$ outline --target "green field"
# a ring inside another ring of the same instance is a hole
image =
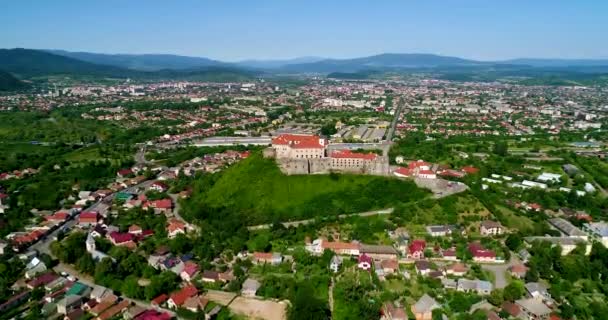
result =
[[[429,193],[416,187],[413,182],[383,177],[359,175],[299,175],[289,176],[282,174],[273,160],[264,159],[256,152],[254,155],[219,174],[215,182],[203,178],[195,183],[195,195],[183,205],[185,213],[196,218],[212,215],[219,218],[223,214],[238,214],[249,223],[259,223],[291,220],[358,212],[390,207],[424,198]]]

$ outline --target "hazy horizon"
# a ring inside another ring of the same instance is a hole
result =
[[[246,60],[280,60],[304,57],[317,57],[339,59],[369,56],[384,53],[426,53],[484,61],[491,61],[521,58],[574,59],[608,59],[608,44],[603,40],[608,21],[603,16],[608,10],[608,3],[593,1],[568,2],[557,5],[554,1],[511,1],[507,3],[488,3],[480,0],[451,3],[433,1],[411,3],[400,1],[386,1],[379,3],[352,0],[347,4],[321,1],[287,2],[274,0],[254,2],[240,1],[223,2],[187,1],[172,3],[161,1],[112,1],[97,2],[32,0],[25,2],[8,2],[0,15],[0,28],[11,31],[0,34],[0,43],[7,48],[51,49],[112,54],[172,54],[207,58],[230,62]]]

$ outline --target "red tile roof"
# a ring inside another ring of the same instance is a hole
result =
[[[478,170],[480,169],[470,166],[466,166],[462,168],[462,171],[466,172],[468,174],[475,174],[480,171]]]
[[[374,160],[378,157],[377,154],[373,153],[363,153],[353,152],[349,150],[336,150],[331,153],[330,157],[334,158],[347,159],[357,159],[370,160]]]
[[[190,285],[183,288],[179,291],[172,294],[171,295],[170,300],[172,300],[175,305],[179,306],[183,305],[186,300],[191,297],[197,294],[198,292],[197,288],[194,286]]]
[[[160,200],[150,201],[149,204],[151,207],[159,209],[170,209],[173,207],[172,200],[170,199],[162,199]]]
[[[409,252],[411,253],[415,252],[424,251],[426,247],[426,243],[425,240],[414,240],[409,246]]]
[[[314,135],[303,135],[287,134],[283,134],[272,139],[272,145],[288,145],[292,148],[304,148],[308,149],[317,148],[325,148],[326,141],[318,136]]]
[[[132,234],[128,233],[122,233],[114,231],[109,234],[109,236],[111,239],[115,244],[124,243],[129,241],[133,241],[134,237]]]
[[[411,169],[402,167],[399,167],[393,172],[400,175],[408,176],[411,176],[413,172]]]
[[[96,212],[82,212],[79,216],[79,222],[92,223],[94,223],[98,221],[98,213]]]
[[[157,297],[152,300],[151,299],[151,304],[154,305],[160,305],[169,299],[168,295],[164,294],[161,294],[161,295]]]

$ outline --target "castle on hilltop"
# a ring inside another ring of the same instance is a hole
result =
[[[264,156],[268,158],[274,158],[282,172],[286,174],[326,174],[331,172],[335,172],[378,175],[389,175],[389,166],[388,157],[378,155],[374,153],[367,153],[353,152],[350,150],[328,150],[329,140],[313,135],[283,134],[272,139],[272,146],[264,151]]]

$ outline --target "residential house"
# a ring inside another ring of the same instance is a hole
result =
[[[120,313],[126,310],[131,306],[131,302],[126,300],[123,300],[118,303],[112,306],[100,314],[94,319],[99,320],[106,320],[112,318],[116,316]]]
[[[3,312],[10,309],[15,307],[23,303],[28,300],[31,294],[31,291],[25,291],[11,297],[5,302],[1,304],[0,305],[0,312]]]
[[[525,276],[528,270],[528,269],[525,265],[521,264],[515,264],[517,265],[513,265],[508,268],[511,276],[518,279],[523,279]]]
[[[104,311],[108,309],[118,301],[118,297],[112,294],[107,296],[96,305],[88,311],[92,314],[92,315],[97,316],[104,312]]]
[[[434,270],[430,262],[425,260],[417,260],[415,263],[415,268],[418,274],[423,276],[427,275]]]
[[[218,272],[211,270],[207,270],[203,271],[201,278],[202,281],[207,282],[216,282],[220,280],[220,276]]]
[[[457,290],[464,292],[475,292],[480,295],[489,295],[492,290],[492,285],[490,282],[481,280],[472,280],[461,278],[457,282]]]
[[[360,244],[353,242],[349,243],[343,242],[330,242],[322,239],[321,244],[322,251],[326,250],[330,250],[337,254],[342,255],[347,255],[356,256],[360,255]]]
[[[123,315],[125,319],[130,320],[130,319],[134,319],[146,311],[146,309],[142,307],[137,305],[133,305],[126,310]]]
[[[78,218],[79,220],[78,224],[81,226],[85,227],[94,226],[98,223],[99,219],[99,214],[96,212],[81,212]]]
[[[196,287],[192,285],[189,285],[182,288],[177,292],[173,293],[167,301],[168,307],[174,309],[182,306],[188,298],[198,295],[198,291]]]
[[[593,240],[600,242],[603,246],[608,248],[608,223],[602,221],[602,222],[591,223],[587,223],[583,225],[583,230],[587,232]]]
[[[515,318],[519,319],[522,312],[521,308],[518,304],[506,301],[502,304],[501,309],[506,313]]]
[[[548,291],[548,287],[540,282],[529,282],[525,284],[526,294],[529,298],[533,298],[546,303],[552,303],[553,299]]]
[[[392,246],[380,245],[360,245],[360,254],[364,254],[375,260],[396,260],[398,257],[398,253],[396,249]]]
[[[485,249],[478,243],[477,242],[469,244],[468,249],[469,251],[472,255],[474,261],[477,262],[495,262],[496,260],[496,254],[494,251]]]
[[[54,273],[50,272],[48,272],[38,276],[34,279],[27,282],[26,285],[29,289],[32,289],[47,285],[48,284],[54,281],[60,277]]]
[[[464,264],[460,263],[455,263],[445,268],[447,276],[448,275],[452,275],[457,277],[461,277],[465,275],[468,271],[468,267]]]
[[[250,278],[247,278],[243,283],[241,292],[243,296],[248,297],[253,297],[255,296],[257,291],[261,286],[260,282],[254,279]]]
[[[533,298],[526,299],[521,299],[514,302],[520,308],[521,312],[519,315],[520,318],[532,320],[544,320],[549,319],[551,313],[551,309],[541,302]]]
[[[26,266],[26,270],[25,275],[26,279],[31,279],[35,277],[35,276],[44,272],[48,270],[45,264],[40,260],[36,257],[34,257]]]
[[[191,261],[187,261],[184,263],[184,267],[180,275],[181,279],[187,282],[191,282],[195,276],[199,273],[200,270],[198,265],[195,263]]]
[[[455,248],[452,248],[444,250],[441,251],[441,255],[443,260],[457,261],[459,260],[456,254],[456,250]]]
[[[386,302],[388,303],[383,304],[381,311],[381,320],[407,320],[408,318],[406,313],[404,309],[400,307],[394,306],[396,305],[391,302]]]
[[[57,303],[57,312],[64,315],[73,310],[81,306],[82,304],[82,297],[77,295],[67,295]]]
[[[254,252],[253,255],[253,263],[258,264],[265,264],[265,263],[273,265],[277,265],[281,264],[283,260],[283,256],[279,253]]]
[[[339,271],[340,267],[342,264],[342,259],[340,256],[336,255],[334,255],[331,260],[330,263],[330,270],[331,270],[335,273],[337,273]]]
[[[452,231],[453,231],[453,227],[448,225],[432,225],[426,227],[427,232],[430,236],[435,237],[441,237],[449,235],[451,235]]]
[[[157,307],[159,307],[169,299],[169,296],[165,294],[161,294],[161,295],[151,300],[151,305]]]
[[[109,233],[107,237],[113,245],[118,246],[124,246],[129,248],[133,248],[137,246],[136,245],[134,241],[135,239],[134,235],[129,233],[123,233],[114,231],[114,232]]]
[[[370,257],[365,254],[363,254],[358,257],[357,264],[358,268],[363,270],[368,271],[371,269],[373,261]]]
[[[501,235],[504,231],[504,229],[502,225],[498,222],[487,220],[480,223],[480,233],[482,236],[486,236]]]
[[[416,320],[431,320],[433,319],[432,315],[432,311],[441,307],[437,301],[425,293],[413,306],[412,304],[411,310],[414,315]]]
[[[167,232],[168,236],[170,239],[174,238],[179,234],[185,234],[187,231],[186,224],[176,219],[172,219],[167,227]]]
[[[200,296],[196,295],[196,296],[189,297],[181,307],[192,312],[198,312],[206,307],[209,301],[206,299]]]
[[[408,247],[408,251],[407,258],[412,259],[423,259],[424,257],[424,251],[426,247],[426,243],[425,240],[414,240]]]
[[[162,192],[161,193],[166,191],[170,188],[164,183],[159,181],[155,181],[150,185],[149,190],[160,192]]]
[[[390,260],[383,260],[379,263],[382,269],[386,275],[392,274],[398,271],[399,269],[399,264],[397,260],[392,259]]]
[[[165,214],[171,213],[173,208],[173,204],[171,198],[166,198],[168,199],[163,199],[150,201],[146,202],[141,206],[145,210],[152,208],[156,214],[164,213]]]

